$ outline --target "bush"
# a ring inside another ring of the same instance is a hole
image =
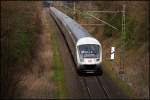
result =
[[[116,30],[111,27],[107,25],[105,25],[103,34],[105,35],[103,36],[109,37],[116,36],[120,36],[121,28],[121,21],[122,23],[121,19],[121,15],[119,14],[118,14],[114,16],[113,16],[109,14],[107,15],[106,15],[104,20],[118,29],[119,30]]]
[[[125,20],[125,33],[122,33],[122,15],[120,14],[118,14],[113,17],[111,17],[113,16],[108,14],[105,18],[106,22],[110,23],[112,25],[118,29],[119,30],[116,30],[107,25],[105,25],[104,30],[104,31],[103,35],[109,38],[109,37],[113,37],[122,38],[122,41],[124,41],[126,47],[128,48],[132,46],[134,44],[135,36],[136,21],[131,17],[126,15]]]

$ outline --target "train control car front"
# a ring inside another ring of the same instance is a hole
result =
[[[94,73],[98,71],[99,71],[100,67],[101,67],[102,59],[102,48],[100,43],[99,42],[99,41],[92,37],[86,37],[79,39],[76,45],[77,63],[78,71],[83,72],[90,73]]]

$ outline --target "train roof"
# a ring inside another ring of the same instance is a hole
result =
[[[50,7],[50,8],[55,14],[63,23],[64,25],[70,29],[71,33],[74,33],[72,35],[75,37],[76,41],[77,41],[82,38],[86,37],[90,37],[91,36],[88,32],[87,30],[86,30],[79,24],[74,20],[66,15],[55,8],[54,7]]]
[[[96,39],[92,37],[85,37],[80,39],[79,39],[76,45],[76,46],[80,45],[89,44],[95,44],[100,45],[99,41]]]

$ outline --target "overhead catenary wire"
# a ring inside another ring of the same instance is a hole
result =
[[[98,18],[95,16],[87,12],[86,14],[91,17],[102,22],[103,23],[111,27],[116,30],[120,30],[119,29],[110,24],[105,21],[100,19],[101,18]],[[79,11],[81,10],[75,9],[73,10],[79,13],[82,14],[84,12]],[[70,9],[71,10],[73,9],[69,8],[71,7],[63,6]]]

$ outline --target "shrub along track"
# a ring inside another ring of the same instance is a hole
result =
[[[66,41],[64,36],[62,32],[56,23],[55,26],[59,28],[57,34],[57,39],[60,44],[60,49],[61,56],[63,59],[64,64],[65,80],[67,81],[67,85],[69,89],[70,97],[68,98],[74,98],[74,99],[78,98],[82,99],[80,98],[96,99],[94,98],[98,99],[107,98],[107,99],[112,98],[126,98],[126,97],[121,91],[111,80],[105,73],[101,76],[95,76],[91,75],[85,76],[79,76],[76,72],[75,63],[71,54],[70,49],[69,49]],[[47,13],[50,14],[50,13],[47,9]],[[51,18],[52,16],[48,17]]]

